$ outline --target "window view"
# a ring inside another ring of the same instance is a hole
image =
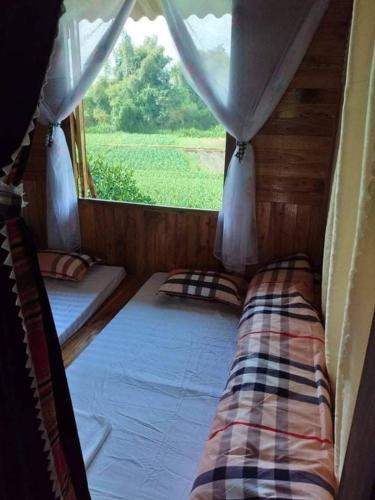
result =
[[[160,17],[153,21],[144,18],[137,22],[130,19],[106,66],[92,86],[84,101],[86,143],[88,162],[98,198],[171,206],[212,209],[219,209],[222,201],[225,143],[225,132],[201,100],[190,87],[183,77],[181,64],[171,38],[164,18]],[[220,49],[214,48],[220,58]]]

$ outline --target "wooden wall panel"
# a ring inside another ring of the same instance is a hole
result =
[[[258,231],[260,260],[264,261],[296,251],[306,251],[318,268],[321,264],[323,243],[334,154],[344,78],[346,54],[353,0],[331,0],[328,10],[290,86],[268,121],[253,141],[256,161]],[[80,200],[80,208],[83,246],[84,250],[102,256],[108,263],[125,265],[129,272],[141,274],[183,266],[219,267],[212,254],[214,242],[217,212],[187,210],[88,200]],[[25,213],[41,247],[45,245],[45,215],[44,188],[45,160],[42,146],[45,131],[37,131],[26,182],[26,189],[30,204]],[[233,148],[233,140],[229,138],[226,159]]]
[[[196,266],[213,268],[217,266],[213,254],[213,244],[216,224],[217,212],[194,210],[187,210],[158,207],[146,207],[142,205],[110,202],[99,200],[80,200],[80,210],[83,250],[103,258],[110,264],[118,265],[125,264],[129,273],[141,275],[148,274],[157,270],[169,270],[175,267]]]
[[[352,8],[352,0],[332,0],[327,12],[307,52],[302,63],[284,96],[261,131],[253,141],[256,161],[257,179],[257,209],[260,260],[266,260],[295,251],[306,251],[319,269],[321,263],[333,161],[344,80],[346,55]]]

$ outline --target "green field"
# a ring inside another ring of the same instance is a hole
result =
[[[181,130],[173,133],[141,134],[120,132],[108,133],[100,133],[88,130],[86,136],[88,154],[92,164],[92,171],[97,190],[98,197],[106,199],[114,199],[126,201],[138,201],[167,206],[213,209],[219,209],[222,197],[225,143],[225,133],[218,127],[207,131]],[[101,158],[95,167],[95,158]]]

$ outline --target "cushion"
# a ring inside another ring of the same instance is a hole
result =
[[[47,250],[38,252],[38,256],[39,264],[42,276],[52,278],[73,281],[81,281],[86,273],[88,269],[100,261],[101,260],[84,254],[74,253],[69,253],[57,250]]]
[[[166,280],[159,289],[159,293],[164,294],[206,300],[224,303],[240,307],[243,302],[243,294],[245,290],[246,282],[242,278],[214,271],[189,270],[185,269],[183,270],[175,270],[171,272]]]
[[[249,297],[253,295],[255,289],[259,295],[264,290],[269,290],[273,287],[277,288],[288,287],[295,287],[294,293],[298,293],[306,300],[313,303],[315,298],[314,287],[314,272],[312,268],[308,257],[302,253],[297,254],[273,261],[267,265],[260,268],[250,282],[247,293],[246,303]]]

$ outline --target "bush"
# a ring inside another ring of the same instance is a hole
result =
[[[218,138],[225,137],[226,133],[225,127],[219,124],[203,130],[198,128],[181,128],[173,130],[166,130],[162,129],[158,131],[158,134],[167,134],[173,135],[178,137],[195,138]]]
[[[89,166],[94,182],[98,198],[116,201],[126,201],[150,204],[155,204],[154,200],[140,191],[134,177],[134,172],[131,168],[118,164],[111,164],[102,156],[96,154],[88,153],[88,160]]]
[[[96,133],[97,134],[111,134],[115,132],[115,128],[114,128],[113,124],[106,123],[102,123],[94,126],[86,126],[86,121],[85,123],[85,133],[88,134],[92,134]]]

